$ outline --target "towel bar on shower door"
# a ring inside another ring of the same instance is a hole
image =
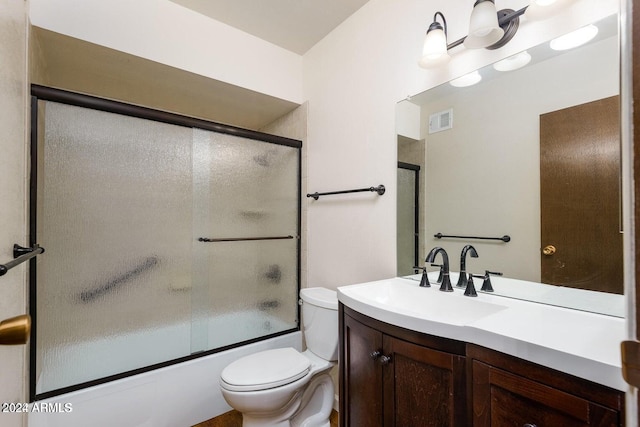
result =
[[[200,242],[210,243],[211,242],[231,242],[252,241],[271,240],[275,240],[294,239],[294,236],[290,235],[286,236],[282,236],[260,237],[233,238],[213,238],[199,237],[197,240]]]

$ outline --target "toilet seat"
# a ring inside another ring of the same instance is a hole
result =
[[[221,386],[230,391],[259,391],[277,387],[291,383],[300,379],[309,373],[311,364],[310,360],[294,349],[290,347],[263,351],[238,359],[227,366],[221,373]]]

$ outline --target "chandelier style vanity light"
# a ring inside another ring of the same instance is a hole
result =
[[[496,10],[495,0],[476,0],[471,14],[468,35],[451,43],[447,44],[447,24],[444,15],[440,12],[435,13],[434,18],[427,31],[419,64],[423,68],[433,68],[447,63],[451,57],[447,51],[461,44],[470,49],[497,49],[507,44],[515,35],[519,26],[519,18],[523,15],[532,20],[542,20],[550,17],[572,4],[576,0],[533,0],[528,6],[516,11],[509,9]],[[443,23],[438,22],[439,17]]]

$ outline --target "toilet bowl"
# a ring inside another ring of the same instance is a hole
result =
[[[338,330],[337,297],[335,291],[322,288],[306,288],[301,291],[303,331],[307,344],[307,350],[301,353],[292,348],[283,348],[263,351],[238,359],[226,367],[222,372],[219,381],[223,397],[231,407],[242,413],[244,427],[268,426],[273,427],[329,427],[329,421],[334,399],[334,386],[328,372],[336,364],[338,349]]]

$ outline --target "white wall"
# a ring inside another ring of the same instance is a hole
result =
[[[425,32],[435,12],[442,11],[448,20],[450,42],[466,34],[472,2],[452,2],[448,0],[370,0],[367,4],[304,55],[304,95],[309,104],[308,155],[308,192],[366,187],[383,183],[388,192],[382,197],[362,195],[314,201],[308,198],[308,285],[331,287],[395,276],[396,245],[395,238],[396,158],[395,104],[400,100],[470,71],[550,39],[566,31],[617,11],[618,0],[580,0],[568,16],[561,16],[537,23],[522,21],[519,32],[506,47],[496,50],[469,50],[459,47],[451,51],[453,57],[447,68],[425,71],[417,66]],[[516,9],[526,5],[527,1],[497,1],[498,9],[508,7]]]
[[[166,0],[108,0],[32,0],[30,10],[31,23],[35,26],[168,65],[204,76],[300,104],[302,103],[302,61],[300,56],[291,52]]]
[[[2,153],[0,157],[0,236],[0,263],[5,263],[12,259],[12,247],[15,242],[26,246],[26,180],[27,168],[26,164],[27,136],[26,129],[27,111],[27,73],[26,68],[27,36],[26,13],[27,3],[23,0],[0,0],[0,149]],[[25,402],[26,397],[25,375],[27,346],[0,346],[0,402]],[[0,277],[0,321],[27,312],[26,297],[27,291],[26,272],[24,264],[11,270],[4,276]],[[17,427],[22,425],[22,414],[0,413],[0,424],[4,427]]]

